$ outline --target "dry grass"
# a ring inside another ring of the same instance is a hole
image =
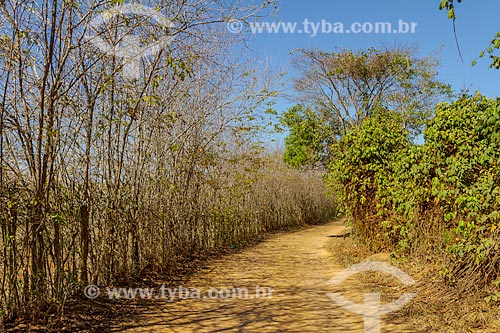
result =
[[[409,259],[408,257],[391,254],[390,262],[410,275],[417,283],[408,290],[417,293],[416,297],[409,304],[399,311],[389,314],[386,320],[388,324],[406,323],[410,322],[417,332],[500,332],[500,310],[497,304],[486,304],[481,293],[472,291],[467,292],[446,284],[444,278],[439,274],[441,263],[432,262],[428,259],[436,256],[432,252],[424,253],[419,251],[419,259]],[[358,239],[352,238],[331,240],[329,249],[338,261],[345,267],[367,260],[373,260],[381,256],[370,251],[368,247]],[[395,299],[404,292],[402,288],[397,287],[398,283],[392,277],[377,273],[358,274],[355,281],[367,290],[379,290],[382,294],[382,302],[389,302]]]

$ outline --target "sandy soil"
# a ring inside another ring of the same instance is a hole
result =
[[[280,234],[240,253],[230,255],[211,262],[209,266],[194,275],[182,288],[196,288],[191,291],[192,298],[182,299],[175,298],[172,302],[162,299],[153,300],[151,305],[141,309],[140,314],[131,318],[126,318],[113,328],[112,332],[200,332],[364,332],[363,317],[336,305],[326,294],[330,292],[339,292],[358,303],[363,303],[363,294],[367,292],[355,278],[350,278],[337,287],[326,284],[335,274],[344,269],[335,258],[335,254],[330,252],[331,243],[340,240],[332,236],[344,234],[343,221],[336,221],[331,223],[287,234]],[[388,320],[385,315],[382,319],[381,332],[414,332],[419,331],[403,320]],[[218,299],[205,298],[212,287],[222,292],[227,289],[240,288],[235,297],[224,298],[224,294]],[[269,298],[269,289],[265,289],[268,297],[263,297],[261,289],[260,297],[256,297],[256,286],[260,288],[274,288]],[[238,296],[244,289],[248,290],[248,298]],[[197,299],[196,289],[200,291],[201,299]],[[157,291],[157,297],[162,293]]]

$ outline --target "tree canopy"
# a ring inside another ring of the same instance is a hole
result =
[[[358,51],[346,50],[327,52],[316,49],[300,49],[294,54],[293,65],[300,72],[294,83],[294,87],[300,97],[300,101],[311,106],[315,110],[324,115],[326,121],[336,127],[343,136],[353,126],[357,126],[379,106],[402,113],[404,127],[416,134],[421,133],[425,120],[430,117],[434,105],[450,93],[450,87],[437,79],[438,60],[434,56],[418,57],[414,49],[407,47],[395,47],[380,50],[373,48]]]
[[[290,109],[282,115],[282,124],[288,128],[290,134],[286,140],[284,160],[294,167],[323,164],[330,159],[329,146],[343,137],[351,130],[357,127],[377,109],[390,110],[400,114],[401,124],[411,137],[415,137],[421,133],[427,120],[432,116],[434,104],[451,96],[451,88],[437,79],[438,62],[435,56],[418,57],[414,49],[407,47],[394,47],[380,50],[373,48],[355,51],[347,50],[328,52],[316,49],[299,49],[294,53],[293,64],[299,75],[294,79],[294,89],[297,93],[299,105]]]
[[[321,117],[310,108],[301,104],[299,104],[286,111],[282,116],[281,123],[289,129],[289,134],[285,141],[284,161],[295,168],[299,168],[306,165],[311,166],[322,165],[326,165],[328,161],[330,146],[333,142],[335,135],[334,129],[329,124],[322,122]]]

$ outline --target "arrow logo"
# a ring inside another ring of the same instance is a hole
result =
[[[327,296],[338,305],[352,312],[364,316],[364,329],[365,333],[380,333],[380,328],[381,316],[400,309],[414,298],[417,293],[404,293],[394,302],[386,304],[380,304],[380,293],[368,293],[364,295],[364,304],[358,304],[351,301],[343,296],[339,293],[327,293]],[[369,271],[385,273],[395,277],[405,286],[415,285],[415,281],[407,274],[401,270],[385,262],[373,261],[369,261],[353,265],[337,274],[336,276],[329,280],[327,284],[332,285],[339,285],[352,275]]]
[[[130,3],[116,6],[101,13],[91,21],[90,26],[96,31],[111,19],[117,16],[134,15],[143,17],[154,20],[162,29],[166,31],[166,34],[156,41],[146,46],[141,46],[141,37],[132,34],[129,31],[121,36],[117,36],[120,41],[117,45],[113,45],[108,42],[98,35],[87,37],[89,41],[97,47],[104,53],[110,55],[114,55],[122,59],[123,68],[122,72],[122,76],[130,80],[139,79],[141,75],[140,66],[140,61],[142,57],[147,57],[156,54],[162,49],[169,45],[174,39],[173,35],[167,33],[175,27],[172,22],[159,12],[148,7],[138,4],[131,4]]]

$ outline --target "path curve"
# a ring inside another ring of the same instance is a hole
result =
[[[207,269],[197,273],[182,287],[199,289],[201,297],[206,296],[211,287],[220,290],[238,288],[236,295],[246,288],[251,299],[230,298],[226,299],[177,299],[172,302],[162,300],[154,301],[154,306],[147,307],[140,315],[129,319],[113,329],[112,332],[177,332],[181,333],[236,332],[363,332],[363,318],[339,307],[330,300],[326,294],[333,291],[342,292],[342,286],[328,286],[326,282],[343,269],[328,250],[328,243],[336,240],[329,236],[342,235],[344,231],[344,221],[337,221],[291,233],[274,236],[252,248],[212,261]],[[382,332],[403,332],[408,330],[398,327],[388,328],[383,326]],[[273,288],[272,297],[262,297],[263,288]],[[261,297],[255,299],[255,290],[258,285]]]

